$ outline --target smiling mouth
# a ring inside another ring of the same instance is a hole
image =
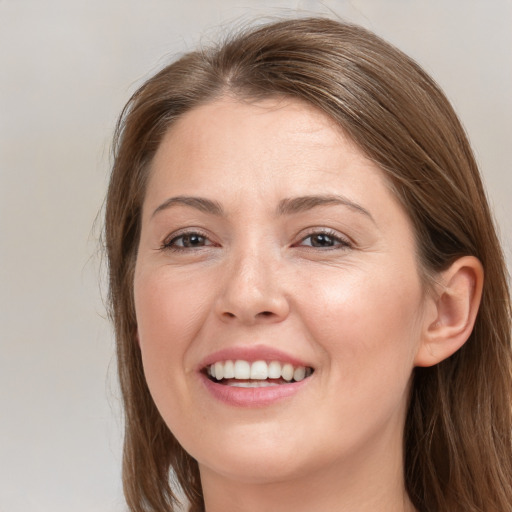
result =
[[[271,361],[269,362],[262,360],[251,362],[243,360],[228,360],[224,361],[219,361],[206,367],[204,371],[210,380],[219,384],[235,387],[253,388],[275,386],[297,382],[299,382],[311,376],[314,370],[310,367],[302,366],[295,366],[290,363],[284,363],[277,361]]]

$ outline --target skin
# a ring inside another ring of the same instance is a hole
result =
[[[141,236],[134,285],[139,340],[147,382],[159,411],[182,446],[199,462],[207,512],[303,511],[390,512],[414,510],[404,490],[402,440],[412,370],[416,364],[432,364],[447,354],[435,354],[431,326],[440,324],[437,303],[426,294],[418,267],[413,232],[409,219],[391,191],[382,172],[324,114],[296,100],[268,100],[250,103],[224,98],[186,113],[166,134],[153,161],[143,208]],[[212,398],[201,381],[197,367],[207,355],[224,348],[252,345],[274,346],[309,364],[315,371],[301,391],[283,401],[263,407],[235,407]],[[311,195],[343,196],[348,204],[322,204],[300,211],[276,212],[282,200]],[[177,202],[163,206],[170,197],[191,196],[215,200],[223,209],[222,215]],[[182,247],[182,234],[200,233],[198,247]],[[311,235],[328,232],[327,246],[313,247]]]

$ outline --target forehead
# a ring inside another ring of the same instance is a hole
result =
[[[144,199],[142,215],[144,219],[172,196],[199,196],[221,203],[226,212],[275,211],[278,204],[288,198],[318,195],[336,195],[341,196],[369,211],[382,227],[399,223],[406,231],[407,239],[414,239],[414,230],[408,214],[398,199],[387,177],[377,164],[368,158],[331,118],[316,108],[303,101],[285,98],[249,102],[231,98],[222,98],[191,110],[175,122],[164,136],[151,165],[149,178]]]
[[[205,182],[229,180],[230,186],[255,187],[261,188],[271,180],[276,187],[281,181],[287,187],[294,186],[290,181],[300,180],[301,185],[319,187],[322,183],[326,186],[342,176],[346,183],[352,181],[354,186],[361,182],[362,174],[370,174],[373,179],[387,186],[387,181],[381,169],[364,156],[355,144],[332,119],[314,107],[300,100],[285,98],[251,102],[228,98],[224,98],[191,110],[173,124],[164,137],[152,163],[150,181],[155,182],[165,181],[179,187],[186,184],[191,187],[201,187]]]

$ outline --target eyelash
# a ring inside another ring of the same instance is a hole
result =
[[[201,249],[205,247],[215,246],[214,242],[207,245],[202,245],[198,247],[188,247],[175,245],[177,241],[186,237],[191,237],[196,236],[204,239],[211,242],[207,235],[197,230],[192,230],[190,231],[185,231],[173,236],[169,239],[166,239],[163,243],[161,247],[162,250],[170,250],[176,252],[195,250]]]
[[[352,247],[351,242],[346,238],[339,235],[336,231],[329,229],[312,229],[307,235],[302,237],[298,244],[293,244],[294,247],[300,246],[305,247],[309,250],[315,250],[317,249],[322,250],[327,250],[346,249]],[[327,237],[332,240],[333,245],[321,247],[316,247],[312,245],[302,245],[307,239],[317,236],[315,237],[322,236]]]
[[[352,247],[351,242],[334,231],[329,229],[316,229],[318,230],[313,230],[305,236],[301,238],[299,242],[291,246],[294,247],[305,247],[309,250],[322,249],[326,250],[345,249]],[[183,232],[174,236],[169,240],[164,241],[161,247],[162,250],[170,250],[176,252],[186,252],[186,251],[203,249],[205,247],[215,246],[215,244],[210,241],[207,235],[199,231],[194,230]],[[183,244],[183,239],[186,237],[195,237],[193,236],[199,237],[210,243],[196,247],[186,247],[183,245],[176,245],[177,241],[181,239]],[[323,236],[329,238],[333,245],[323,246],[325,247],[315,246],[311,244],[303,245],[306,240],[316,236],[316,237]]]

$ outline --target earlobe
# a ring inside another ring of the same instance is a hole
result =
[[[435,319],[430,318],[426,320],[419,349],[416,355],[415,366],[432,366],[449,357],[464,345],[472,332],[481,299],[484,275],[483,268],[479,260],[472,256],[466,256],[458,259],[445,271],[440,274],[439,285],[433,298],[435,309]]]

